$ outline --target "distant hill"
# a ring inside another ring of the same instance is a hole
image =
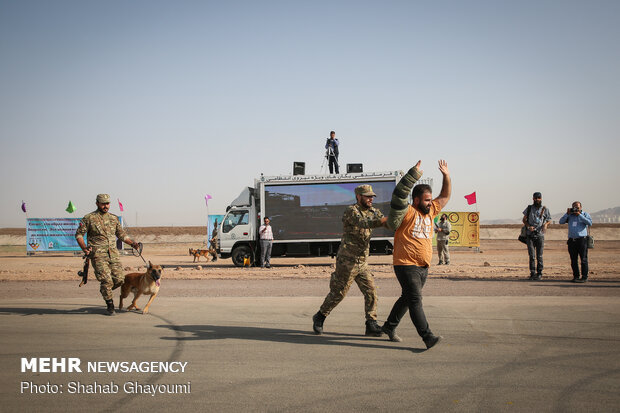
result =
[[[496,225],[515,224],[519,224],[523,221],[520,219],[496,219],[494,220],[482,220],[480,221],[481,225]]]
[[[594,223],[620,223],[620,206],[616,207],[610,208],[595,212],[589,213]],[[481,220],[481,225],[491,225],[514,224],[518,224],[522,222],[521,219],[516,218],[514,219],[507,219],[485,220]],[[565,212],[560,212],[552,215],[552,220],[557,223],[562,216],[563,216]]]
[[[594,222],[605,223],[609,222],[614,223],[620,222],[620,206],[616,207],[603,210],[590,214]]]

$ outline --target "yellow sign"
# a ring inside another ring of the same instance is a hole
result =
[[[453,246],[476,247],[480,247],[479,232],[479,212],[457,212],[443,211],[434,219],[437,223],[443,214],[447,214],[451,227],[451,231],[449,237],[449,245]],[[436,245],[436,233],[433,238],[433,245]]]

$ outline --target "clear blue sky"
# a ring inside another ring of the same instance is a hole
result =
[[[24,227],[26,218],[19,208],[25,199],[30,217],[66,217],[65,206],[72,199],[80,216],[94,209],[95,194],[105,192],[124,203],[128,223],[134,226],[136,211],[140,225],[205,225],[205,193],[211,194],[209,213],[220,213],[256,176],[291,173],[293,161],[305,161],[308,173],[320,172],[324,140],[333,129],[341,143],[341,164],[362,162],[366,171],[405,170],[422,158],[425,175],[432,177],[439,192],[438,158],[446,158],[453,177],[453,193],[448,210],[470,210],[462,196],[477,190],[481,219],[518,218],[535,191],[542,191],[545,204],[556,214],[578,199],[589,212],[619,205],[620,11],[619,1],[347,1],[0,1],[0,191],[0,227]]]

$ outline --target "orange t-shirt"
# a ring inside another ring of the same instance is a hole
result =
[[[433,200],[431,205],[429,214],[424,215],[412,206],[408,205],[408,211],[399,227],[395,232],[394,239],[393,265],[413,265],[422,267],[426,267],[430,266],[432,255],[433,221],[434,217],[441,211],[441,207],[437,201]]]

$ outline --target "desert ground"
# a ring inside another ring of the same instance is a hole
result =
[[[166,266],[165,278],[173,280],[231,280],[328,279],[336,261],[330,257],[273,257],[271,269],[233,267],[230,258],[207,262],[203,256],[198,263],[188,253],[189,248],[203,248],[206,237],[203,227],[147,227],[129,229],[130,236],[144,243],[143,257],[150,262]],[[518,225],[482,226],[480,248],[451,247],[451,266],[436,266],[437,260],[435,255],[430,271],[430,277],[443,279],[518,280],[529,277],[527,248],[516,240],[519,229]],[[28,257],[25,252],[25,233],[23,229],[0,229],[0,281],[78,281],[77,271],[81,269],[83,259],[70,253],[61,254],[39,253]],[[590,280],[620,280],[620,225],[600,224],[593,227],[592,233],[596,240],[595,249],[589,250]],[[554,225],[547,232],[544,256],[544,278],[548,280],[564,280],[572,278],[566,243],[566,226]],[[376,279],[394,278],[391,262],[392,257],[387,255],[370,256],[369,262]],[[144,272],[145,265],[141,258],[127,254],[121,259],[126,272]],[[95,282],[91,269],[91,281]]]

